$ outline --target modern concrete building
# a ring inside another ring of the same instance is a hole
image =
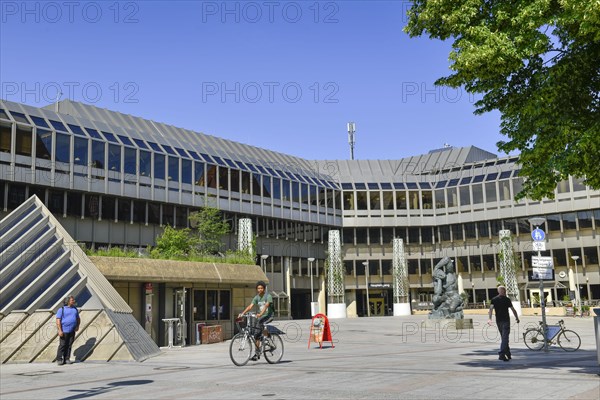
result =
[[[600,192],[589,189],[572,177],[558,185],[555,199],[538,202],[512,200],[522,184],[516,157],[502,157],[474,147],[438,149],[423,155],[397,160],[307,160],[124,114],[66,100],[42,109],[8,101],[0,102],[0,210],[7,213],[35,193],[77,241],[94,248],[109,246],[147,247],[166,224],[186,228],[189,213],[206,204],[220,208],[231,225],[228,247],[235,248],[237,221],[244,216],[252,219],[260,263],[270,282],[280,317],[304,318],[310,316],[311,279],[322,309],[325,305],[324,264],[328,233],[331,228],[342,232],[347,315],[367,315],[366,290],[369,286],[369,303],[373,315],[390,315],[392,300],[392,237],[404,238],[410,278],[411,301],[414,307],[427,307],[432,293],[431,269],[442,256],[451,256],[457,264],[461,288],[467,293],[473,306],[482,304],[494,295],[499,265],[496,256],[500,229],[511,230],[519,263],[518,282],[522,302],[536,301],[536,284],[530,280],[531,242],[529,216],[546,217],[547,249],[542,255],[554,257],[555,278],[548,286],[548,300],[561,300],[575,280],[571,255],[580,255],[577,279],[583,297],[600,300],[600,273],[598,260],[600,237]],[[206,307],[188,319],[193,323],[212,319],[212,307],[220,302],[208,293],[220,289],[218,283],[190,283],[189,302]],[[144,281],[136,281],[133,289],[143,296]]]
[[[370,286],[369,299],[372,315],[389,315],[392,302],[392,238],[403,238],[405,245],[413,308],[429,308],[433,289],[431,274],[433,266],[444,257],[454,258],[459,280],[459,289],[469,295],[470,307],[483,307],[485,302],[495,296],[499,270],[499,230],[509,230],[513,239],[517,262],[517,281],[523,307],[539,302],[539,281],[532,277],[531,257],[538,254],[532,250],[531,225],[528,219],[537,215],[545,218],[546,248],[540,255],[553,257],[555,275],[545,288],[548,305],[561,300],[573,290],[576,280],[572,256],[579,256],[578,280],[582,299],[600,299],[600,277],[598,255],[600,239],[600,192],[588,189],[580,180],[571,177],[557,186],[555,199],[514,201],[514,196],[520,191],[523,180],[520,176],[516,157],[500,157],[475,147],[457,148],[450,147],[431,151],[427,154],[398,160],[351,160],[318,162],[337,172],[335,178],[342,188],[343,235],[343,255],[346,274],[346,302],[352,307],[354,301],[357,315],[366,315],[366,285]]]

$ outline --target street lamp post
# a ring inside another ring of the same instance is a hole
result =
[[[369,318],[370,316],[370,312],[369,293],[369,285],[368,281],[369,271],[369,265],[368,261],[366,261],[362,263],[365,267],[365,273],[366,293],[366,302],[367,314]]]
[[[266,276],[266,261],[270,255],[264,254],[262,255],[261,256],[261,266]]]
[[[547,326],[546,319],[545,304],[544,283],[542,274],[539,274],[539,280],[540,302],[542,316],[542,320],[543,332],[544,343],[543,347],[545,352],[548,352],[547,333]],[[540,217],[529,218],[530,223],[537,228],[545,222],[545,219]],[[541,252],[538,247],[537,256],[539,261],[541,257]]]
[[[579,309],[580,313],[580,315],[583,315],[582,312],[581,304],[580,289],[578,281],[578,272],[577,261],[579,258],[579,256],[575,255],[570,258],[574,261],[575,265],[575,275],[576,295],[576,303]]]
[[[310,284],[311,294],[311,303],[314,302],[314,298],[313,279],[313,263],[315,260],[315,258],[311,257],[309,259],[308,257],[309,267]]]
[[[311,298],[311,316],[313,316],[318,313],[318,304],[319,303],[315,304],[314,299],[313,275],[313,263],[316,259],[314,257],[310,257],[309,259],[308,257],[309,267],[310,284]]]
[[[261,267],[266,276],[269,277],[267,274],[266,267],[266,261],[270,255],[264,254],[262,255],[261,256]],[[279,307],[279,298],[278,300],[277,309],[277,310],[281,309]],[[270,279],[269,279],[270,281],[272,280]],[[276,311],[278,312],[280,311]]]

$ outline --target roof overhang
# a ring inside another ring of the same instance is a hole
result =
[[[283,291],[278,292],[276,291],[271,291],[270,293],[273,298],[282,298],[284,299],[289,298],[289,295]]]
[[[551,288],[560,289],[564,289],[568,287],[558,281],[545,281],[543,286],[547,289],[553,289]],[[539,281],[532,281],[526,283],[521,286],[521,289],[539,289]]]
[[[90,257],[90,259],[108,280],[117,281],[142,282],[162,282],[166,283],[181,282],[194,282],[228,284],[249,284],[253,285],[260,280],[268,282],[268,278],[258,265],[193,262],[142,258],[102,257]]]

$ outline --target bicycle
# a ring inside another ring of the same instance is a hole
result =
[[[547,345],[558,344],[564,351],[574,351],[578,350],[581,344],[581,340],[578,334],[571,330],[565,329],[564,320],[559,320],[558,325],[548,325],[546,328],[546,341]],[[541,350],[544,346],[544,340],[542,322],[539,322],[540,327],[527,329],[523,336],[524,341],[527,347],[532,350]]]
[[[266,323],[264,329],[260,334],[259,345],[256,345],[255,337],[259,332],[260,328],[255,313],[248,313],[235,319],[235,321],[240,331],[232,338],[229,351],[232,362],[237,366],[245,366],[254,354],[259,358],[263,355],[268,363],[273,364],[277,363],[282,359],[284,351],[283,341],[278,333],[270,332]]]

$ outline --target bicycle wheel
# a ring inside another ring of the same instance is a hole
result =
[[[264,345],[263,354],[268,363],[273,364],[278,363],[282,358],[284,350],[284,346],[283,342],[281,338],[278,334],[270,334],[270,337],[265,338]]]
[[[524,342],[529,349],[534,350],[540,350],[543,348],[544,342],[542,331],[538,329],[528,329],[523,335]]]
[[[232,338],[229,351],[232,362],[237,366],[243,366],[247,364],[251,356],[252,349],[253,345],[251,338],[243,333],[238,333]]]
[[[576,332],[569,330],[563,330],[559,335],[557,341],[561,348],[566,351],[574,351],[578,350],[581,344],[581,340],[579,336]]]

